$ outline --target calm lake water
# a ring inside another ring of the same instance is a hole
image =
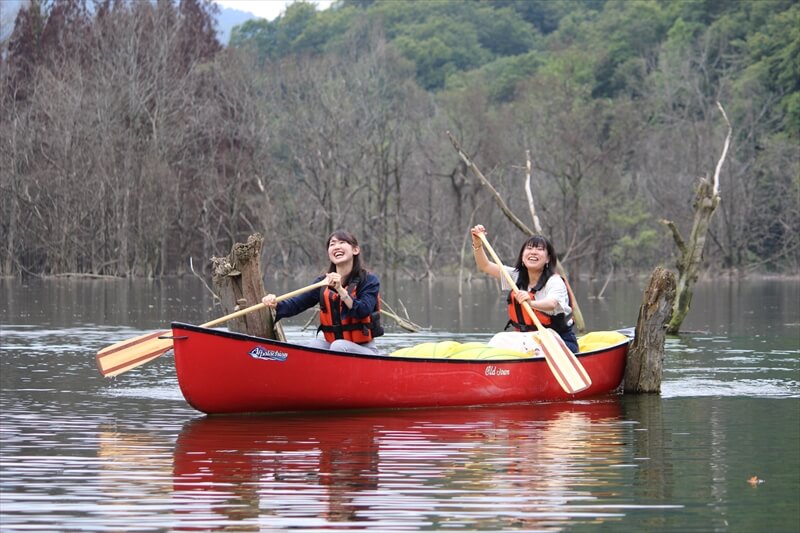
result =
[[[186,404],[179,391],[170,354],[113,379],[101,378],[94,364],[95,351],[120,340],[169,327],[171,320],[201,324],[224,314],[197,278],[157,281],[0,280],[0,530],[5,531],[320,531],[343,530],[406,531],[665,531],[800,532],[800,281],[707,282],[698,286],[683,335],[668,339],[662,395],[612,396],[587,401],[484,408],[276,415],[251,417],[206,417]],[[384,297],[395,311],[407,307],[413,321],[429,329],[411,335],[390,324],[381,343],[388,348],[444,339],[485,341],[503,327],[503,304],[494,284],[483,279],[464,286],[461,300],[456,282],[414,283],[384,280]],[[634,326],[645,281],[609,284],[602,299],[594,298],[603,286],[577,283],[574,287],[590,330]],[[285,323],[288,339],[301,342],[312,334],[302,328],[308,317],[297,317]],[[281,294],[309,283],[302,280],[269,289]]]

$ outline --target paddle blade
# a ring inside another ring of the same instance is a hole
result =
[[[158,337],[169,334],[165,331],[155,332],[123,341],[107,347],[99,351],[96,356],[97,365],[101,374],[106,377],[115,376],[146,363],[167,352],[173,347],[172,339],[159,339]]]
[[[544,328],[539,331],[539,337],[547,363],[563,390],[571,394],[577,393],[590,387],[592,382],[585,369],[575,356],[565,344],[560,336],[552,330]]]

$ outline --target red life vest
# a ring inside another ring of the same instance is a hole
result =
[[[515,290],[509,291],[507,299],[509,320],[506,327],[511,326],[518,331],[536,331],[536,326],[533,320],[514,296]],[[562,313],[555,315],[550,315],[532,307],[531,308],[544,327],[550,328],[560,333],[571,330],[570,317]],[[535,292],[529,291],[531,300],[535,300]],[[572,301],[570,297],[569,304],[572,308]]]
[[[380,314],[381,304],[380,295],[378,295],[376,309],[366,317],[359,319],[348,317],[342,318],[343,304],[338,293],[328,287],[323,287],[320,291],[320,324],[318,331],[322,331],[327,342],[332,342],[338,339],[345,339],[360,344],[368,343],[376,337],[384,334],[380,322]],[[358,291],[359,280],[354,278],[348,285],[348,292],[354,300]]]

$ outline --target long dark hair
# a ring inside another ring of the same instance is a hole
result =
[[[525,249],[529,247],[536,248],[544,246],[548,253],[549,258],[537,283],[533,290],[535,292],[542,289],[551,275],[555,272],[555,268],[557,263],[557,255],[551,242],[543,236],[535,235],[526,240],[521,246],[515,266],[518,275],[517,282],[518,289],[527,290],[529,283],[528,271],[524,264],[522,259]]]
[[[348,286],[351,279],[357,278],[363,281],[366,277],[366,271],[361,262],[361,253],[353,256],[353,266],[351,272],[342,281],[342,287]],[[326,251],[330,244],[330,241],[334,238],[340,241],[346,242],[355,247],[359,246],[358,242],[355,236],[347,230],[340,229],[332,232],[325,241]],[[331,261],[327,272],[336,272],[336,265]]]

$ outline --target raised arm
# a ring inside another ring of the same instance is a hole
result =
[[[502,273],[498,265],[489,260],[484,249],[483,250],[482,242],[479,236],[482,233],[487,234],[486,230],[483,225],[478,224],[471,229],[473,254],[477,267],[483,272],[497,279],[501,279]]]

